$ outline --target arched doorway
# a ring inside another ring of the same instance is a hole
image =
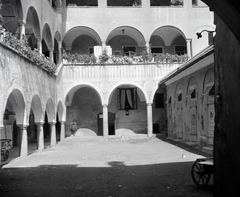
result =
[[[72,123],[76,123],[77,125],[77,131],[76,135],[81,136],[89,136],[101,135],[103,134],[99,133],[98,124],[98,115],[103,112],[102,111],[102,106],[100,97],[97,91],[93,88],[87,85],[80,85],[72,88],[68,93],[66,97],[67,115],[66,123],[68,134],[68,135],[72,134],[70,132],[70,128]]]
[[[123,84],[118,86],[111,92],[111,95],[109,100],[108,111],[114,114],[115,114],[115,135],[125,135],[146,134],[147,132],[147,108],[145,96],[142,90],[134,85],[128,84]]]

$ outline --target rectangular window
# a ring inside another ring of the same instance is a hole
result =
[[[123,49],[123,54],[128,56],[133,55],[136,53],[136,47],[134,46],[124,46]]]
[[[94,53],[94,48],[93,47],[89,47],[89,53],[90,55]]]
[[[163,47],[151,47],[151,52],[154,56],[154,54],[158,54],[163,53]]]
[[[67,0],[66,3],[67,6],[79,6],[86,7],[84,6],[89,7],[94,6],[98,6],[98,0],[80,0],[82,1],[76,0]]]
[[[184,0],[150,0],[150,6],[183,6],[183,4]]]
[[[164,94],[162,93],[156,93],[155,96],[155,108],[164,108],[165,103],[164,100]]]
[[[187,47],[184,45],[180,46],[175,46],[175,54],[180,55],[188,54],[187,53]]]
[[[179,92],[177,96],[177,98],[178,102],[182,101],[182,92]]]
[[[123,7],[121,6],[134,7],[141,7],[141,0],[107,0],[107,6],[116,6],[121,7],[119,6]]]
[[[117,105],[118,110],[133,110],[137,109],[137,88],[118,88],[117,91],[118,96],[117,99],[118,99],[117,101],[118,107]]]

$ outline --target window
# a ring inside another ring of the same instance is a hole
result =
[[[191,99],[195,99],[196,97],[196,85],[193,85],[189,87],[189,95]]]
[[[150,6],[183,6],[183,1],[185,0],[150,0]]]
[[[156,93],[155,96],[155,108],[164,108],[165,103],[164,102],[164,94],[162,93]]]
[[[133,55],[136,53],[136,47],[134,46],[124,46],[123,49],[123,54],[128,56]]]
[[[175,46],[175,54],[180,55],[188,54],[187,53],[187,47],[183,45],[184,46]]]
[[[88,6],[86,7],[91,6],[98,6],[98,0],[80,0],[82,1],[76,0],[67,0],[66,2],[67,6]]]
[[[214,96],[215,94],[215,86],[213,85],[209,92],[209,96]]]
[[[89,53],[90,55],[94,53],[94,48],[93,47],[89,47]]]
[[[158,54],[163,53],[163,48],[161,47],[151,47],[151,52],[154,56],[154,54]]]
[[[136,7],[140,7],[141,5],[141,0],[107,0],[107,6],[121,6]]]
[[[178,102],[182,101],[182,91],[180,91],[182,90],[178,91],[177,96],[177,101],[180,101]]]
[[[118,89],[117,90],[118,98],[117,102],[118,106],[118,110],[133,110],[137,109],[137,88],[120,88]]]
[[[194,6],[198,6],[198,0],[192,0],[192,5]]]

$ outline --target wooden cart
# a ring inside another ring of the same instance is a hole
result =
[[[192,178],[194,183],[199,186],[205,186],[209,183],[211,176],[213,173],[213,159],[212,157],[210,158],[205,158],[197,159],[192,166],[191,173]]]
[[[1,156],[3,156],[3,161],[6,161],[8,159],[9,155],[9,149],[11,149],[11,144],[10,146],[11,139],[1,139],[0,143],[1,141]]]

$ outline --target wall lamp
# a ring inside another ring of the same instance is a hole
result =
[[[213,33],[217,31],[202,30],[201,32],[197,32],[196,35],[197,35],[197,39],[202,38],[202,33],[204,32]]]

